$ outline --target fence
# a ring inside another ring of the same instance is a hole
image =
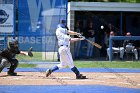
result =
[[[34,49],[34,51],[41,52],[57,52],[57,47],[56,42],[55,31],[61,19],[67,19],[67,0],[18,0],[18,3],[17,0],[3,0],[0,5],[0,29],[0,49],[3,49],[7,47],[7,43],[9,39],[14,37],[18,39],[19,43],[20,50],[24,51],[25,50],[32,46]]]

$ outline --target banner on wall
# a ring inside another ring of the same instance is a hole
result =
[[[37,51],[57,51],[56,46],[56,40],[55,31],[58,24],[62,18],[66,18],[67,2],[67,0],[19,0],[18,3],[18,29],[19,41],[21,50],[26,50],[31,46],[33,46],[34,50]]]
[[[13,33],[14,29],[14,17],[13,14],[14,16],[13,4],[0,4],[0,33]]]

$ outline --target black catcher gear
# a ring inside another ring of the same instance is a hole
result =
[[[30,47],[28,51],[28,56],[33,57],[32,49],[34,48]]]

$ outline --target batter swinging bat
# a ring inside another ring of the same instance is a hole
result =
[[[85,40],[94,46],[95,46],[100,49],[103,47],[98,44],[87,39],[85,39]]]

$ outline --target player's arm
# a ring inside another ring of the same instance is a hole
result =
[[[81,34],[74,31],[70,31],[69,29],[68,34],[71,35],[76,35]]]
[[[83,36],[79,38],[72,38],[71,37],[70,42],[75,42],[81,40],[85,40],[85,37]]]
[[[28,56],[33,57],[32,48],[31,46],[28,50],[28,52],[22,51],[20,51],[20,54]]]
[[[22,55],[24,55],[28,56],[28,52],[20,51],[21,56]]]
[[[70,42],[75,42],[80,40],[80,38],[72,38],[71,37]]]

